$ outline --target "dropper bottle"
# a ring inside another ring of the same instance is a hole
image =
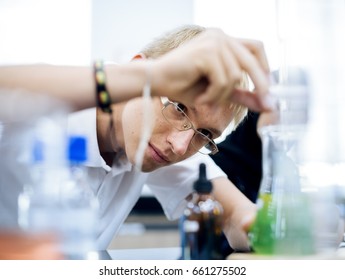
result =
[[[206,173],[206,165],[202,162],[199,167],[199,177],[195,182],[193,187],[194,189],[193,199],[188,204],[185,210],[184,215],[183,230],[184,238],[183,253],[184,259],[200,260],[223,259],[221,252],[221,239],[223,220],[223,209],[220,203],[213,197],[212,193],[213,185],[207,178]]]

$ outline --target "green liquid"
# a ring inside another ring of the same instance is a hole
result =
[[[258,202],[259,208],[256,219],[251,228],[249,234],[251,245],[255,253],[267,255],[309,255],[315,253],[315,248],[313,234],[313,222],[308,200],[303,194],[276,194],[267,193],[260,194]]]

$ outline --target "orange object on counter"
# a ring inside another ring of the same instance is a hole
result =
[[[18,230],[0,230],[0,259],[3,260],[60,260],[64,258],[59,249],[58,239],[54,235],[46,233],[43,234],[41,233],[38,234],[28,233]]]

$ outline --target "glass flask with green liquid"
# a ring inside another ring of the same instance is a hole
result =
[[[314,227],[310,201],[307,195],[299,190],[298,174],[295,173],[293,166],[289,166],[288,160],[281,155],[277,155],[281,159],[275,159],[275,167],[280,166],[286,170],[282,171],[275,170],[276,174],[266,182],[264,180],[262,186],[265,189],[260,192],[257,202],[258,210],[256,219],[251,228],[249,235],[251,246],[255,253],[265,255],[311,255],[315,253],[314,235],[313,233]]]
[[[257,202],[258,209],[256,218],[249,231],[249,240],[254,253],[266,255],[310,255],[315,253],[314,226],[314,222],[311,201],[308,193],[302,191],[301,184],[301,178],[299,168],[299,145],[301,137],[305,130],[304,121],[300,123],[291,117],[296,117],[296,111],[287,111],[281,114],[279,124],[262,127],[260,131],[262,141],[263,161],[263,174]],[[283,100],[291,103],[291,95],[288,99]],[[290,108],[287,103],[285,108]]]

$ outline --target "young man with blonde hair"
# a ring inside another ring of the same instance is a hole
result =
[[[262,109],[270,109],[263,93],[268,86],[265,76],[268,72],[267,62],[258,42],[247,40],[239,40],[225,36],[219,31],[193,26],[188,26],[170,32],[157,39],[136,56],[134,60],[122,69],[116,66],[108,66],[106,69],[110,94],[118,102],[111,105],[112,115],[97,108],[81,110],[70,115],[68,129],[70,133],[78,132],[87,136],[91,148],[87,164],[88,180],[100,204],[100,224],[98,242],[98,249],[106,249],[139,198],[144,184],[148,186],[161,204],[167,217],[172,220],[180,217],[192,191],[192,186],[198,175],[198,167],[201,162],[206,164],[208,177],[214,185],[214,195],[224,206],[224,232],[232,247],[236,249],[245,250],[249,248],[246,233],[246,227],[255,214],[255,205],[251,202],[227,179],[226,175],[206,154],[215,154],[218,150],[215,141],[232,122],[236,126],[245,116],[248,107]],[[74,109],[83,109],[89,107],[90,100],[80,100],[80,94],[84,89],[88,94],[90,90],[90,82],[82,83],[82,79],[90,76],[89,70],[83,68],[31,67],[0,69],[0,73],[4,74],[0,84],[13,88],[20,87],[35,91],[46,92],[63,99],[74,105]],[[142,82],[141,72],[136,72],[138,67],[142,70],[142,65],[151,70],[146,79],[151,87],[152,100],[147,104],[147,98],[138,97],[137,84]],[[243,80],[243,72],[248,73],[258,91],[255,95],[240,87]],[[145,127],[149,127],[150,135],[142,151],[141,161],[138,165],[137,156]],[[70,84],[71,88],[66,88],[62,78],[69,79],[73,77],[81,82]],[[119,92],[113,89],[124,87],[125,80],[128,88]],[[150,115],[149,122],[143,126],[141,121]],[[128,68],[133,75],[133,81],[127,78]],[[195,98],[200,92],[202,96],[196,102]],[[113,75],[115,70],[123,79]],[[138,62],[139,57],[142,61],[152,60],[147,63]],[[113,76],[119,83],[114,83]]]
[[[114,113],[113,122],[112,138],[108,136],[109,116],[97,108],[96,128],[99,150],[101,157],[97,156],[99,164],[99,172],[104,173],[95,190],[100,200],[102,223],[100,238],[100,246],[106,247],[139,198],[144,184],[148,186],[161,204],[166,216],[170,219],[176,219],[180,217],[192,191],[192,186],[198,175],[198,167],[201,162],[206,163],[208,176],[213,181],[216,197],[224,206],[226,219],[224,228],[228,238],[235,248],[242,249],[247,249],[245,231],[241,222],[246,215],[253,215],[255,208],[253,204],[243,196],[208,156],[202,154],[213,154],[217,152],[217,147],[214,141],[233,122],[236,127],[244,117],[247,111],[246,107],[226,101],[214,110],[208,105],[191,106],[165,98],[154,97],[152,101],[151,113],[154,120],[151,129],[151,135],[144,153],[140,171],[135,168],[135,159],[141,136],[142,120],[146,108],[142,97],[122,103],[111,105]],[[186,43],[206,30],[202,27],[189,25],[171,31],[158,38],[142,50],[134,59],[155,59]],[[77,114],[80,121],[87,119],[94,113],[94,108]],[[105,162],[101,163],[103,158]]]

